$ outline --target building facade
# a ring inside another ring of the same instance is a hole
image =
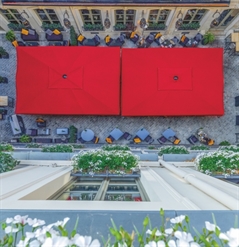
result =
[[[40,34],[50,27],[57,27],[66,33],[69,32],[69,26],[73,25],[77,33],[91,34],[97,32],[100,36],[104,37],[108,34],[113,35],[123,31],[142,27],[142,18],[147,22],[143,29],[146,34],[150,32],[161,32],[166,35],[178,36],[183,32],[188,32],[193,35],[198,32],[204,33],[211,30],[216,36],[224,36],[231,30],[239,29],[239,0],[212,0],[188,1],[160,0],[142,1],[126,0],[104,1],[106,0],[94,1],[89,0],[81,1],[39,1],[41,0],[31,1],[23,0],[19,1],[3,0],[0,3],[0,32],[5,32],[11,29],[19,32],[24,25],[24,21],[27,21],[27,26],[35,30]],[[179,20],[182,24],[178,27]]]

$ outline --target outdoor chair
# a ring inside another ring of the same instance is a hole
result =
[[[130,36],[130,40],[134,43],[138,43],[136,42],[138,41],[140,37],[139,36],[136,32],[131,32]]]
[[[37,32],[33,29],[28,29],[28,30],[23,28],[21,31],[21,37],[23,41],[39,41],[39,36]]]
[[[38,134],[40,136],[47,136],[51,134],[51,129],[47,128],[43,128],[45,129],[39,129]]]
[[[110,135],[104,140],[109,144],[112,144],[115,139]]]
[[[38,127],[42,128],[40,127],[46,127],[46,121],[45,120],[41,118],[37,118],[36,120],[37,126]]]
[[[236,107],[239,106],[239,96],[236,96],[235,99],[235,105]]]
[[[26,135],[33,136],[37,136],[38,134],[38,133],[37,129],[27,129],[26,131]]]
[[[199,33],[197,33],[195,37],[193,39],[199,43],[202,41],[203,37],[203,35]]]
[[[236,116],[236,125],[239,125],[239,116]]]
[[[135,136],[133,140],[134,144],[137,144],[142,142],[142,140],[137,136]]]
[[[180,39],[179,44],[183,46],[184,47],[186,47],[187,42],[188,44],[189,38],[184,35],[182,35]]]
[[[122,137],[127,140],[131,140],[132,136],[132,135],[127,132],[125,132]]]
[[[170,43],[171,42],[173,47],[177,45],[176,44],[180,41],[179,40],[175,35],[174,38],[170,39]]]
[[[213,139],[209,139],[207,143],[207,145],[211,146],[214,145],[215,141]]]
[[[187,137],[188,142],[194,145],[196,143],[199,141],[197,137],[195,135],[191,135],[188,139]]]
[[[170,137],[169,140],[171,142],[175,145],[177,145],[182,141],[176,136],[172,136],[174,137]]]
[[[149,144],[153,143],[154,141],[154,140],[149,134],[145,139],[145,141]]]
[[[91,141],[96,144],[99,142],[99,137],[94,136],[93,140]]]
[[[79,142],[84,143],[87,141],[84,141],[80,136],[78,139]]]
[[[145,46],[148,47],[154,42],[154,36],[155,35],[151,34],[150,35],[146,37],[145,41],[147,45]]]
[[[160,137],[156,140],[161,144],[166,144],[164,143],[168,140],[163,136]]]
[[[77,39],[80,45],[85,46],[98,46],[100,43],[100,38],[97,34],[91,39],[85,38],[81,33],[78,37],[78,39]]]
[[[160,44],[160,39],[162,35],[159,31],[158,34],[157,32],[154,36],[154,42],[158,44],[159,46]],[[149,33],[152,34],[154,33]]]
[[[46,37],[47,41],[63,41],[63,36],[61,32],[62,31],[60,31],[56,29],[52,31],[53,30],[47,29],[46,32]]]

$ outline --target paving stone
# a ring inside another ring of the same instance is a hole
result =
[[[239,133],[239,126],[235,126],[235,116],[239,114],[239,107],[234,107],[234,97],[239,95],[239,84],[238,80],[239,76],[239,71],[238,67],[239,61],[239,56],[230,57],[226,54],[224,54],[224,80],[225,84],[224,91],[224,97],[225,115],[221,117],[210,116],[204,117],[131,117],[109,116],[56,116],[42,115],[42,117],[47,120],[47,127],[52,130],[51,138],[60,137],[55,134],[55,129],[61,127],[68,127],[75,124],[79,131],[88,128],[92,129],[96,135],[100,137],[100,142],[103,143],[106,137],[113,128],[118,127],[123,131],[126,131],[134,135],[139,128],[144,127],[149,130],[152,137],[156,140],[166,128],[170,127],[175,131],[177,136],[182,140],[182,144],[188,144],[186,139],[199,128],[203,127],[206,133],[208,133],[215,141],[217,145],[222,141],[226,140],[234,144],[238,139],[236,141],[236,133]],[[9,80],[9,84],[0,84],[0,95],[7,95],[16,99],[15,81],[16,71],[16,51],[10,42],[6,41],[4,35],[0,35],[0,46],[4,47],[10,55],[10,59],[0,59],[0,76],[6,76]],[[8,119],[0,121],[0,141],[8,141],[13,137]],[[22,115],[26,128],[36,128],[35,119],[40,116],[36,115]],[[223,39],[219,39],[210,46],[217,47],[223,47],[224,45]],[[128,47],[136,47],[131,41],[127,40],[125,46]],[[14,108],[7,107],[8,115],[14,114]],[[127,143],[129,141],[121,140],[117,143]],[[46,45],[46,42],[40,41],[42,45]],[[153,47],[157,46],[153,43]],[[212,101],[213,99],[213,91],[212,93]]]

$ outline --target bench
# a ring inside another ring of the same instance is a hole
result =
[[[52,143],[53,142],[52,138],[36,138],[35,137],[34,142],[39,143]]]

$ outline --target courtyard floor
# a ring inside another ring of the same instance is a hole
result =
[[[41,115],[47,122],[47,128],[51,128],[51,138],[60,137],[55,134],[56,128],[63,127],[68,127],[72,125],[76,126],[79,132],[86,128],[91,128],[100,139],[99,143],[105,143],[105,139],[108,135],[110,131],[117,127],[134,135],[138,129],[145,127],[150,133],[155,140],[153,144],[158,144],[156,140],[164,130],[170,127],[175,131],[177,136],[181,139],[181,144],[188,144],[186,139],[192,134],[196,132],[198,128],[204,128],[204,130],[211,138],[215,140],[215,144],[219,144],[222,141],[226,140],[233,144],[239,142],[239,134],[237,139],[236,133],[239,133],[239,126],[235,126],[235,120],[239,109],[235,108],[234,97],[239,95],[239,56],[233,56],[229,57],[228,54],[224,54],[224,101],[225,115],[220,117],[213,116],[211,117],[134,117],[108,116],[65,116]],[[0,75],[8,78],[8,84],[0,84],[0,95],[6,95],[16,99],[15,79],[16,71],[16,49],[5,39],[5,35],[0,35],[0,46],[4,47],[10,55],[10,59],[0,59]],[[9,121],[6,119],[0,121],[0,142],[5,141],[9,141],[13,137]],[[26,128],[36,128],[35,120],[39,115],[22,115]],[[224,47],[224,39],[218,39],[209,47]],[[127,40],[124,47],[135,47],[131,41]],[[14,108],[7,107],[8,115],[14,114]],[[116,142],[119,143],[128,143],[124,139]],[[102,36],[101,38],[102,46],[105,46]],[[40,45],[45,45],[45,41],[40,41]],[[213,96],[214,92],[211,92],[213,101]],[[151,46],[155,47],[156,45]]]

